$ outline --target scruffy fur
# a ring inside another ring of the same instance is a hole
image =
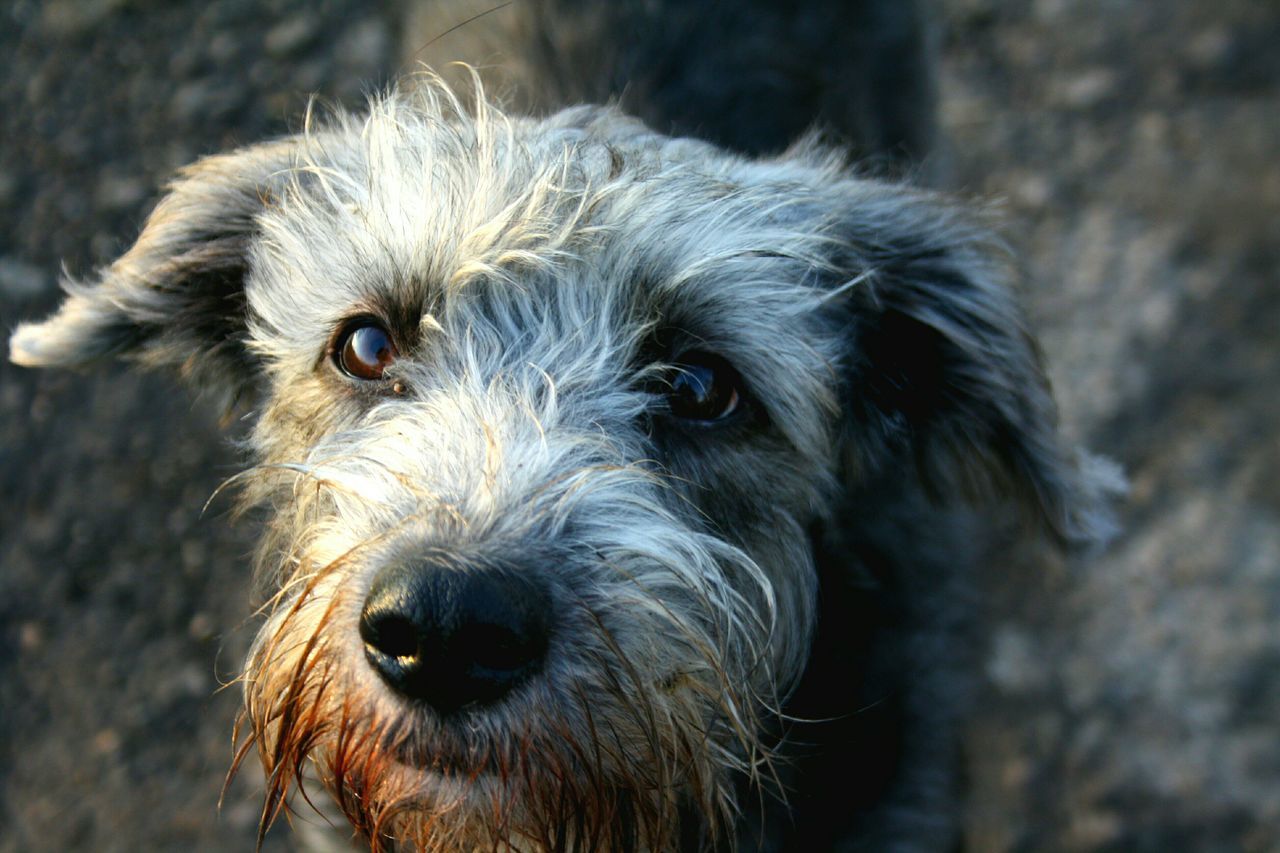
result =
[[[283,811],[308,773],[322,781],[366,845],[427,850],[911,849],[944,846],[954,838],[951,723],[959,699],[948,674],[980,507],[1011,498],[1062,544],[1088,544],[1105,536],[1112,471],[1060,446],[1040,361],[1012,294],[1002,253],[976,214],[938,195],[857,177],[834,151],[803,140],[778,157],[748,160],[692,139],[666,137],[608,107],[575,107],[538,120],[508,116],[479,96],[464,108],[441,82],[375,99],[366,116],[337,115],[293,137],[208,158],[180,172],[128,253],[87,282],[65,282],[69,296],[57,315],[14,332],[10,357],[25,366],[77,366],[115,353],[176,370],[206,392],[253,407],[252,467],[232,482],[270,517],[257,563],[269,614],[246,666],[242,753],[256,748],[268,778],[264,828]],[[469,564],[515,559],[551,591],[556,626],[543,670],[499,703],[447,720],[391,692],[366,662],[356,623],[378,570],[428,553],[464,554]],[[721,428],[682,422],[665,411],[659,381],[676,353],[693,346],[720,354],[740,370],[753,416]],[[360,383],[336,370],[328,348],[346,317],[380,317],[401,351],[383,382]]]

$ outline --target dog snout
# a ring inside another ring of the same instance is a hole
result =
[[[402,696],[423,702],[442,715],[495,703],[540,669],[546,654],[552,626],[550,595],[533,574],[508,567],[463,567],[426,562],[385,567],[375,578],[364,604],[359,627],[368,661],[388,685]]]

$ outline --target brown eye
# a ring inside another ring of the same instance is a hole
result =
[[[334,350],[335,361],[344,373],[354,378],[365,380],[380,380],[386,368],[396,357],[398,353],[388,331],[375,320],[363,318],[349,323],[338,336]]]
[[[736,370],[723,358],[714,354],[700,351],[690,351],[675,360],[667,394],[671,415],[681,419],[703,422],[720,421],[735,413],[742,402],[741,379]]]

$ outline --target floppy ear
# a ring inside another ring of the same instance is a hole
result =
[[[228,406],[252,387],[257,375],[247,349],[245,284],[250,246],[258,231],[257,216],[288,180],[298,143],[288,139],[207,158],[181,170],[147,220],[137,241],[124,255],[87,281],[63,280],[67,296],[59,310],[43,322],[20,324],[10,339],[10,359],[20,365],[44,367],[77,367],[113,355],[125,355],[151,367],[170,366],[202,391],[213,393]]]
[[[862,279],[850,287],[846,321],[852,329],[846,403],[854,418],[846,446],[853,475],[869,475],[887,459],[910,466],[932,494],[988,494],[993,491],[1012,495],[1064,545],[1083,546],[1103,542],[1115,532],[1110,505],[1125,483],[1113,463],[1064,447],[1057,433],[1057,412],[1037,349],[1017,300],[1005,253],[972,210],[958,210],[945,200],[929,194],[904,194],[870,184],[847,209],[860,211],[838,225],[849,256],[841,259],[845,279]]]

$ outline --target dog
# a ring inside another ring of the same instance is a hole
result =
[[[127,253],[87,281],[65,280],[66,300],[54,316],[14,331],[10,358],[23,366],[77,367],[114,355],[175,372],[228,409],[251,407],[250,466],[229,483],[267,516],[257,562],[267,615],[245,668],[237,767],[255,749],[266,773],[263,833],[313,777],[327,790],[360,844],[376,849],[459,850],[944,849],[956,841],[954,728],[963,703],[967,577],[983,557],[982,531],[1011,504],[1059,546],[1084,548],[1108,537],[1118,472],[1057,438],[1054,403],[1001,246],[982,213],[937,193],[860,175],[843,152],[808,134],[777,155],[747,156],[755,141],[716,143],[655,129],[614,106],[570,106],[535,119],[503,110],[470,71],[469,93],[431,74],[373,99],[366,114],[311,120],[300,134],[207,158],[179,172]]]

